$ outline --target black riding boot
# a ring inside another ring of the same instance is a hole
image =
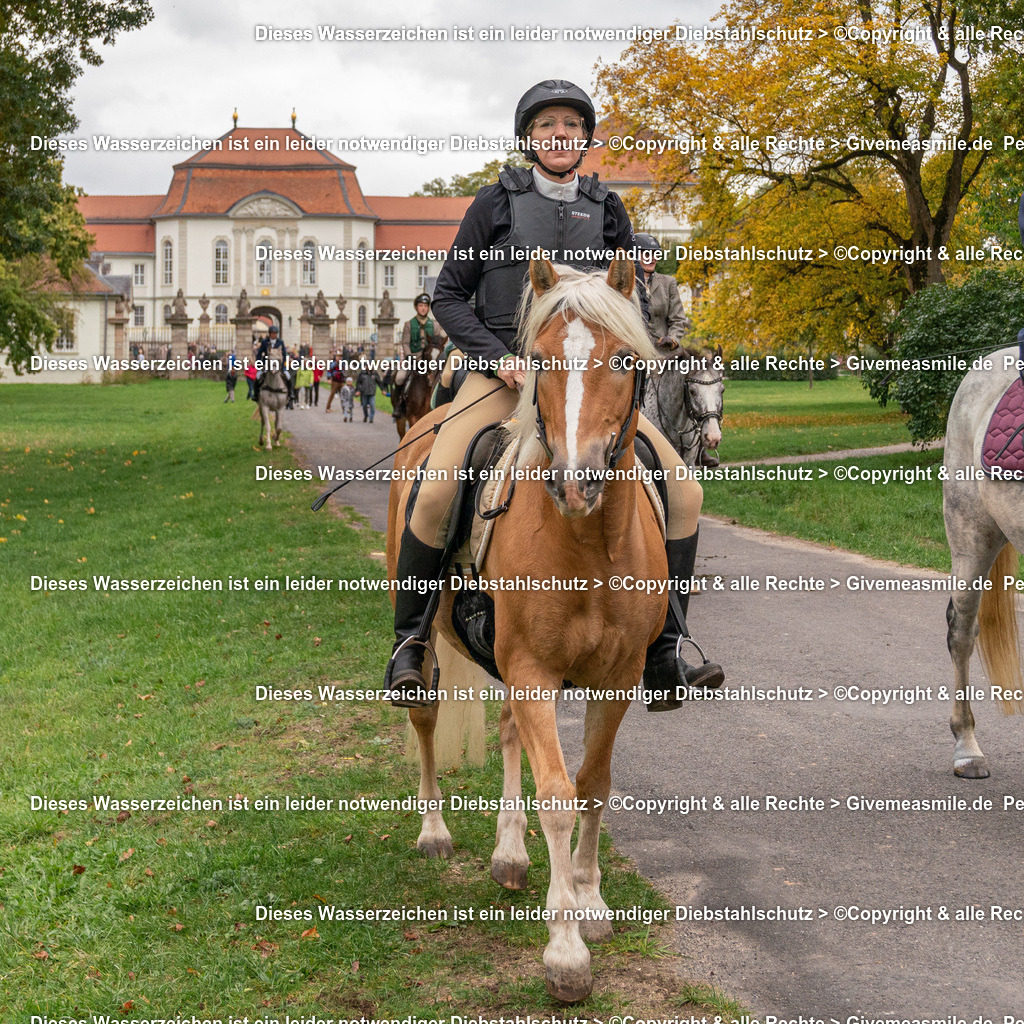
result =
[[[433,706],[434,700],[431,686],[424,678],[421,670],[425,651],[425,645],[412,639],[420,633],[431,592],[428,588],[424,594],[412,589],[397,589],[396,593],[395,614],[395,646],[385,674],[385,689],[392,692],[392,706],[410,708]],[[437,580],[440,575],[443,549],[434,548],[421,542],[407,525],[402,537],[396,572],[397,579]]]
[[[683,621],[677,624],[670,605],[662,633],[648,648],[643,678],[647,711],[665,711],[680,708],[683,702],[677,698],[677,687],[688,686],[716,689],[724,683],[724,672],[720,665],[707,661],[699,647],[695,648],[704,660],[702,664],[693,666],[677,655],[680,637],[688,639],[689,635],[685,620],[688,611],[689,593],[677,592]],[[668,578],[680,581],[693,579],[699,530],[688,538],[667,541]]]

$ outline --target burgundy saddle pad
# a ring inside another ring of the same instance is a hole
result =
[[[1024,382],[1018,377],[1005,392],[994,411],[987,428],[984,440],[981,459],[983,468],[990,471],[996,467],[1005,471],[1024,471]]]

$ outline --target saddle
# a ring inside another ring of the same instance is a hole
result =
[[[983,470],[991,477],[996,469],[1010,473],[1024,473],[1024,382],[1019,375],[1004,393],[993,412],[986,430],[982,448],[981,461]]]
[[[497,423],[484,428],[474,437],[467,452],[449,529],[442,575],[456,589],[452,610],[452,626],[473,660],[498,681],[503,681],[494,659],[495,621],[493,598],[479,585],[495,519],[506,511],[514,495],[516,481],[512,471],[518,454],[518,444],[513,442],[502,424]],[[655,513],[663,540],[666,534],[667,491],[665,481],[656,477],[644,480],[645,491]],[[662,468],[653,449],[639,434],[634,444],[637,458],[648,471]],[[407,504],[406,525],[410,522],[422,475],[417,475]]]

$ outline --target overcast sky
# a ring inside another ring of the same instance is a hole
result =
[[[615,42],[512,42],[508,28],[581,28],[585,25],[545,0],[520,0],[510,16],[506,7],[472,0],[424,0],[416,4],[377,3],[373,5],[325,0],[151,0],[156,15],[146,28],[120,36],[113,47],[103,48],[104,65],[87,69],[74,90],[75,111],[81,123],[74,137],[91,141],[89,150],[67,154],[64,178],[91,194],[165,193],[175,164],[191,153],[101,153],[91,148],[93,134],[138,138],[192,135],[215,138],[231,128],[231,113],[237,105],[240,127],[288,127],[293,106],[304,134],[328,138],[371,136],[447,138],[451,135],[511,136],[513,112],[520,94],[539,80],[564,77],[593,92],[596,62],[613,62],[625,46]],[[367,194],[407,195],[431,178],[476,170],[496,154],[452,151],[429,153],[335,153],[357,166],[360,184]],[[256,41],[256,27],[314,30],[322,24],[350,28],[442,27],[505,28],[506,41],[390,42]],[[716,0],[653,0],[643,5],[613,0],[592,0],[588,5],[572,5],[574,13],[586,8],[591,27],[664,28],[677,20],[688,25],[705,25],[720,5]]]

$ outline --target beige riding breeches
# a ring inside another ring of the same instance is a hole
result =
[[[489,378],[478,372],[470,372],[461,387],[436,437],[425,469],[434,473],[434,478],[422,477],[410,524],[413,532],[423,543],[439,548],[444,546],[458,486],[458,476],[471,440],[478,431],[489,424],[506,419],[513,413],[519,397],[518,391],[505,385],[497,378]],[[684,465],[682,459],[669,442],[649,420],[641,415],[638,429],[655,449],[666,474],[668,505],[666,512],[667,537],[672,540],[691,536],[697,528],[703,495],[701,485],[693,479],[677,479],[676,467]],[[485,395],[500,387],[498,391],[479,401]],[[418,433],[414,425],[409,434]],[[460,412],[475,402],[466,412]]]

